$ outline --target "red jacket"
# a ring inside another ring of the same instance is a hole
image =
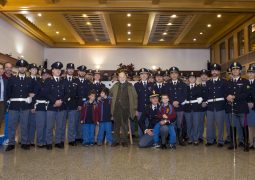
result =
[[[86,101],[82,107],[82,108],[80,112],[80,120],[81,124],[84,124],[87,116],[86,116],[88,104],[88,100],[87,103]],[[100,113],[98,106],[96,102],[94,102],[93,105],[94,106],[93,109],[93,122],[96,123],[99,121],[99,111]]]
[[[176,113],[172,105],[169,104],[167,107],[164,107],[163,104],[159,107],[158,114],[157,112],[158,119],[162,120],[164,119],[163,116],[165,114],[169,117],[165,120],[169,120],[170,122],[171,123],[175,121],[176,117]]]

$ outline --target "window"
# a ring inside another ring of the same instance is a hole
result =
[[[220,61],[221,65],[223,63],[225,63],[226,59],[226,51],[225,42],[222,42],[220,45]]]
[[[228,41],[228,58],[229,60],[233,60],[234,56],[234,43],[233,36],[229,38]]]
[[[243,30],[239,32],[238,33],[238,56],[242,56],[244,53],[244,30]]]
[[[255,24],[252,24],[248,26],[248,31],[249,45],[249,51],[254,51],[255,49]]]

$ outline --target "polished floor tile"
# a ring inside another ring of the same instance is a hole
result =
[[[191,179],[200,180],[255,180],[255,151],[251,151],[246,153],[239,149],[236,152],[227,150],[225,147],[221,149],[214,147],[206,147],[201,145],[197,147],[192,146],[182,147],[177,147],[176,151],[155,149],[150,148],[146,149],[140,149],[134,145],[127,148],[102,146],[86,147],[81,146],[75,147],[70,147],[66,146],[64,150],[58,149],[49,150],[33,148],[29,151],[22,150],[18,147],[15,151],[9,152],[4,152],[2,146],[0,150],[0,180],[35,180],[52,180],[77,180],[104,179],[109,180],[114,179],[118,180],[123,179],[138,180],[173,180],[187,180]]]

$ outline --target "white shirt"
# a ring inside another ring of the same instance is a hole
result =
[[[143,85],[148,83],[147,82],[147,81],[142,81]]]
[[[160,88],[158,87],[162,88],[162,83],[157,83],[157,87]]]
[[[53,76],[56,82],[57,81],[58,82],[60,78],[55,76]]]
[[[237,82],[238,81],[240,77],[237,77],[232,79],[234,80],[232,81]]]
[[[213,82],[218,81],[219,77],[214,77],[216,78],[212,78]]]
[[[94,85],[95,84],[99,83],[98,84],[101,82],[97,81],[94,81]]]
[[[70,81],[68,80],[72,81],[73,76],[68,75],[66,76],[68,81]]]
[[[174,85],[177,84],[178,80],[172,80],[172,82]]]
[[[19,78],[21,79],[22,77],[24,79],[25,78],[25,74],[19,74]]]
[[[33,79],[36,79],[36,76],[32,76],[31,74],[31,78]]]
[[[249,79],[250,84],[253,84],[254,80],[255,79]]]
[[[155,110],[157,107],[157,105],[152,105],[152,110]]]
[[[190,88],[194,88],[195,87],[195,83],[191,84],[190,83]]]
[[[81,81],[83,83],[85,79],[84,78],[80,78],[79,76],[80,83]]]

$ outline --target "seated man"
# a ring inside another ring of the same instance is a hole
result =
[[[160,106],[159,103],[159,94],[156,94],[154,90],[153,92],[150,96],[150,100],[151,104],[147,106],[146,106],[145,110],[142,114],[138,122],[139,125],[141,129],[144,134],[141,137],[139,141],[139,147],[142,148],[151,147],[153,144],[154,143],[153,138],[153,129],[156,124],[158,121],[158,119],[157,114]],[[168,135],[168,127],[164,126],[163,125],[160,129],[161,138],[165,140]]]
[[[169,138],[169,148],[172,149],[176,149],[176,145],[175,147],[176,141],[175,124],[176,114],[173,107],[169,102],[169,99],[167,94],[162,94],[161,99],[162,103],[158,111],[157,116],[159,120],[155,126],[154,125],[153,133],[154,133],[153,137],[154,141],[154,145],[152,145],[156,148],[160,147],[159,140],[160,129],[164,127],[166,127],[168,128]],[[167,148],[166,143],[166,137],[168,136],[161,136],[161,145],[162,149],[166,149]]]

